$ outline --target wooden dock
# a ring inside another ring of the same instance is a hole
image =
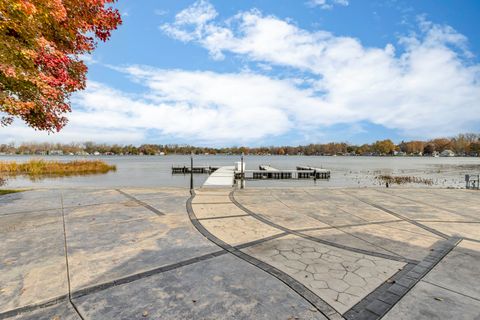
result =
[[[218,167],[204,166],[194,166],[193,168],[193,173],[196,174],[210,174],[218,170]],[[172,174],[190,174],[192,170],[191,166],[172,166]]]

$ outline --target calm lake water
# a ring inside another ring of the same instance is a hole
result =
[[[444,158],[422,157],[343,157],[301,156],[245,156],[246,169],[257,169],[260,164],[267,164],[280,169],[295,169],[297,165],[307,165],[331,170],[331,179],[327,181],[300,180],[266,181],[247,181],[247,186],[264,186],[268,187],[297,186],[307,186],[330,187],[375,186],[380,184],[374,177],[380,174],[414,176],[433,179],[435,187],[465,187],[464,174],[480,174],[480,158]],[[34,181],[24,177],[9,178],[6,187],[14,188],[19,187],[146,187],[189,187],[189,175],[171,175],[171,165],[190,165],[190,156],[168,155],[170,156],[100,156],[96,157],[58,156],[43,157],[48,160],[57,160],[66,161],[82,159],[100,159],[117,166],[117,171],[106,174],[58,178],[50,178]],[[194,156],[194,164],[216,166],[231,165],[240,160],[239,156],[208,156]],[[29,156],[0,156],[0,161],[14,161],[23,162],[33,158]],[[201,186],[206,179],[208,175],[194,175],[194,183],[196,187]],[[424,186],[422,185],[408,185],[412,186]]]

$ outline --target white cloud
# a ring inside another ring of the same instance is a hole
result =
[[[412,34],[401,39],[397,48],[392,44],[379,48],[366,47],[357,38],[337,36],[327,31],[310,32],[273,16],[264,16],[257,9],[240,13],[224,22],[217,22],[213,19],[202,21],[201,28],[195,27],[196,33],[190,33],[191,39],[204,47],[216,58],[222,57],[229,52],[259,63],[292,68],[307,72],[311,89],[318,93],[310,98],[316,100],[316,107],[299,103],[294,104],[298,114],[311,113],[310,122],[322,125],[367,121],[401,131],[406,135],[431,137],[437,135],[448,135],[475,128],[480,121],[479,107],[480,95],[480,66],[467,59],[472,56],[468,49],[467,38],[448,26],[442,26],[420,19],[420,34]],[[294,127],[300,127],[305,123],[295,122]],[[176,23],[167,26],[176,29]],[[179,32],[187,32],[180,27]]]
[[[329,9],[333,8],[334,5],[347,6],[349,5],[349,1],[347,0],[310,0],[307,4],[312,7],[319,7],[322,9]]]
[[[199,37],[205,31],[205,27],[209,21],[213,20],[218,15],[215,9],[207,0],[199,0],[186,9],[178,13],[175,17],[175,23],[172,25],[166,24],[161,26],[161,30],[173,37],[183,41],[188,41],[192,40],[196,37]],[[189,29],[192,25],[194,29]]]

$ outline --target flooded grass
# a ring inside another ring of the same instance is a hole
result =
[[[418,177],[410,176],[399,176],[383,175],[379,175],[374,178],[384,183],[392,184],[396,184],[400,185],[409,183],[420,184],[429,185],[429,186],[433,185],[433,180],[431,179]]]
[[[39,159],[33,159],[25,163],[9,162],[0,162],[0,176],[9,177],[20,175],[28,176],[32,179],[39,179],[47,177],[58,177],[82,175],[100,174],[104,174],[112,171],[116,171],[116,166],[108,164],[100,160],[85,160],[65,162],[57,161],[48,161]]]

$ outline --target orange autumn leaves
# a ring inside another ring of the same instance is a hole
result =
[[[33,128],[52,132],[61,130],[67,123],[66,114],[71,111],[69,100],[71,93],[84,89],[85,85],[87,68],[78,56],[93,51],[98,40],[107,41],[112,33],[121,23],[120,13],[111,6],[117,0],[0,0],[0,121],[2,125],[9,125],[15,117],[20,118]]]

